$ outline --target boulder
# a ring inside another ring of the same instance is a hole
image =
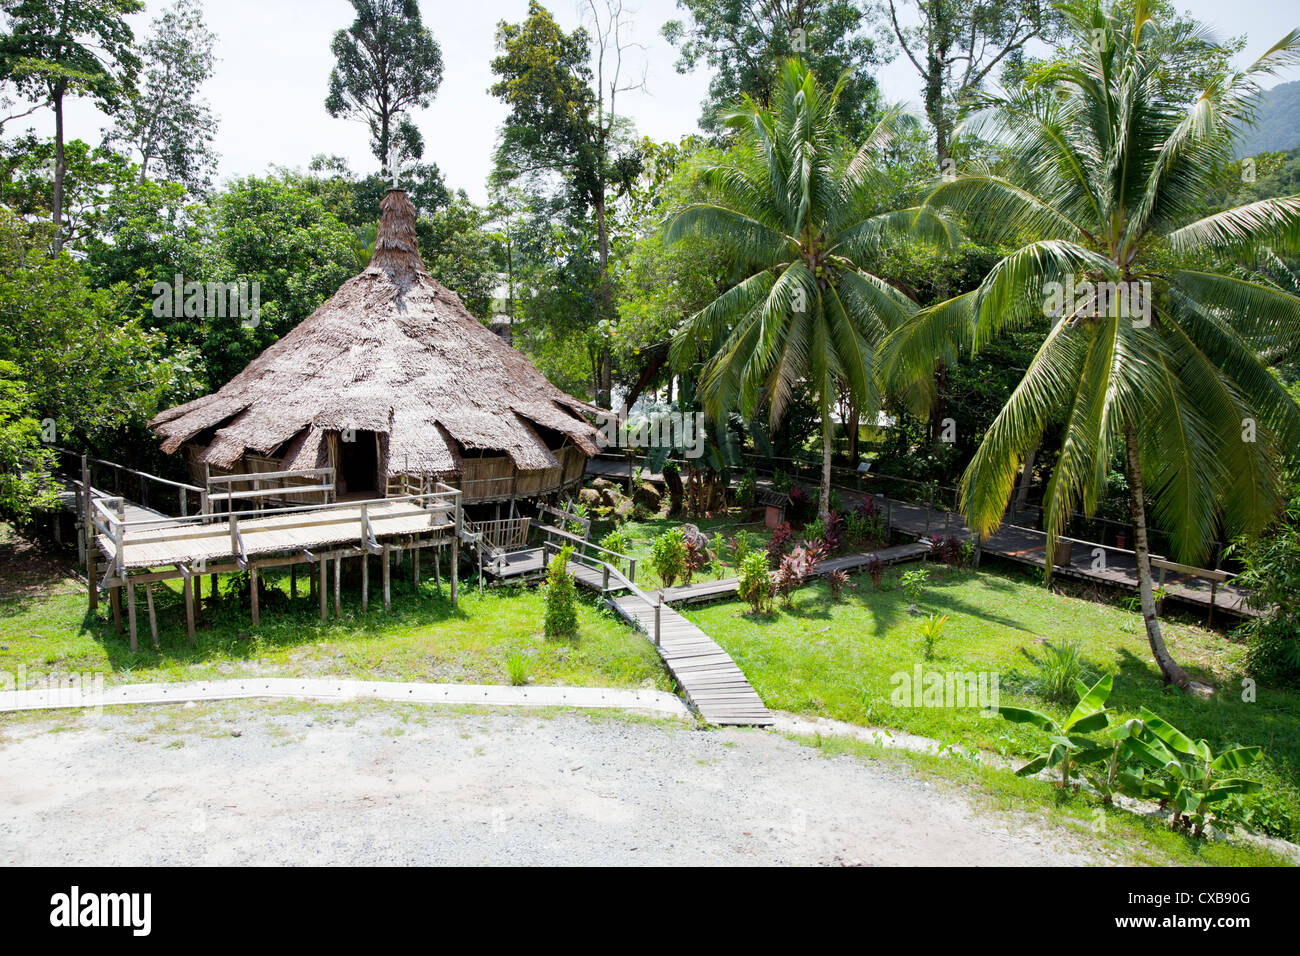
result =
[[[648,481],[642,481],[635,489],[634,499],[636,503],[641,504],[653,512],[658,512],[662,503],[662,493],[656,485]]]

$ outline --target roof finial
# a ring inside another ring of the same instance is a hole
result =
[[[402,168],[400,150],[397,144],[392,144],[389,150],[386,171],[391,178],[391,188],[396,189],[400,189],[400,175]]]

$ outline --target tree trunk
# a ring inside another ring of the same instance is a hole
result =
[[[1022,472],[1013,507],[1013,517],[1023,511],[1027,504],[1029,489],[1032,479],[1032,474],[1039,446],[1035,445],[1027,454],[1023,465]]]
[[[604,187],[602,182],[595,204],[597,222],[600,271],[599,319],[603,319],[607,324],[603,334],[599,365],[599,378],[597,384],[597,403],[609,407],[612,388],[612,362],[610,348],[608,342],[613,322],[611,312],[612,299],[608,273],[609,248],[604,195]]]
[[[818,515],[829,528],[831,481],[831,474],[834,427],[830,412],[829,403],[824,403],[822,427],[823,441],[823,450],[822,473],[818,509]]]
[[[65,90],[65,81],[58,81],[52,93],[55,121],[55,163],[52,204],[52,218],[54,227],[53,250],[57,255],[63,244],[62,226],[66,167],[64,147],[63,99]]]
[[[1166,683],[1172,683],[1185,691],[1193,685],[1189,675],[1174,661],[1165,644],[1156,610],[1148,544],[1143,485],[1137,445],[1136,431],[1130,423],[1124,426],[1126,456],[1130,486],[1130,502],[1135,538],[1134,546],[1139,584],[1140,603],[1148,640],[1152,653]]]
[[[845,425],[848,441],[848,456],[850,465],[855,468],[858,463],[859,452],[860,410],[855,399],[851,398],[848,403]]]

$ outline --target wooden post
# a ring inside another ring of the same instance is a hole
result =
[[[363,614],[367,612],[368,608],[369,564],[369,552],[364,552],[361,556],[361,607]]]
[[[157,623],[153,598],[152,593],[152,582],[146,582],[144,586],[145,591],[147,611],[149,620],[152,644],[156,650],[159,646]]]
[[[297,582],[296,563],[290,565],[290,594],[291,600],[297,598]]]
[[[434,549],[434,560],[435,584],[438,590],[441,591],[440,559],[441,545],[440,545]]]
[[[662,590],[658,592],[657,599],[654,609],[654,642],[656,647],[660,647],[661,643],[661,612],[663,601]]]
[[[629,558],[629,568],[628,579],[630,583],[635,583],[636,558]]]
[[[609,588],[609,576],[610,568],[607,563],[602,562],[602,593],[608,592]]]
[[[459,538],[453,538],[451,545],[450,570],[450,598],[453,605],[457,605],[458,595],[458,576],[459,554]]]
[[[418,593],[420,582],[420,550],[418,546],[413,549],[412,557],[413,573],[413,583]]]
[[[260,622],[259,589],[259,572],[255,565],[250,568],[250,599],[251,621],[253,627],[257,627]]]
[[[326,622],[328,618],[327,597],[327,587],[326,578],[328,559],[322,556],[318,561],[319,567],[319,582],[317,588],[319,598],[320,610],[320,617],[322,622]]]
[[[390,550],[391,546],[385,543],[382,547],[381,560],[382,568],[381,575],[382,579],[383,607],[386,612],[390,609],[391,601],[390,583],[391,573]]]
[[[83,477],[83,502],[85,543],[89,607],[92,613],[98,610],[98,589],[96,580],[97,572],[95,533],[93,515],[93,502],[89,474],[89,468],[83,455],[82,473]]]
[[[219,582],[217,573],[210,574],[210,601],[214,606],[219,598]]]
[[[135,593],[133,580],[128,577],[126,587],[128,609],[129,643],[131,652],[135,653],[138,649]]]
[[[333,589],[334,591],[334,609],[336,619],[341,618],[341,585],[340,581],[341,573],[341,556],[334,559]]]
[[[119,634],[123,632],[121,609],[121,587],[113,587],[109,589],[110,603],[112,611],[115,631]]]
[[[184,573],[183,580],[183,594],[186,612],[188,640],[192,645],[196,643],[195,616],[195,603],[194,592],[197,581],[190,573]]]
[[[192,580],[193,606],[196,624],[202,621],[202,574],[189,575]]]

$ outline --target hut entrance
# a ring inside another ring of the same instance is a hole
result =
[[[378,434],[372,431],[353,430],[341,434],[337,447],[338,454],[337,476],[341,486],[340,493],[345,495],[374,494],[378,486]]]

